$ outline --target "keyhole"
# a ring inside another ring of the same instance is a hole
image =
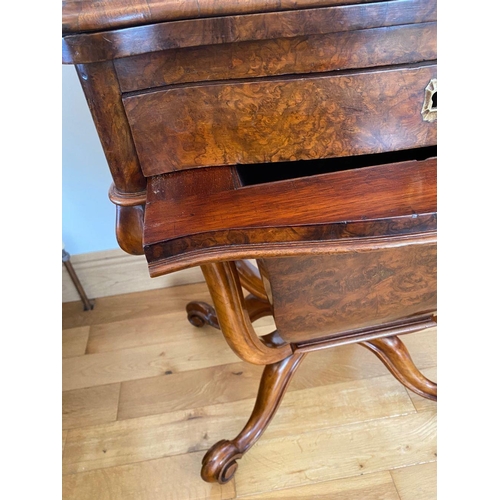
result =
[[[437,79],[432,79],[429,83],[425,89],[424,100],[421,112],[423,120],[429,122],[434,122],[437,118]]]

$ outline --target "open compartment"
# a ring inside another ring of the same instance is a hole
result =
[[[410,161],[420,161],[437,156],[437,145],[422,148],[418,148],[375,154],[369,154],[350,157],[342,157],[310,160],[290,161],[275,163],[249,164],[236,166],[236,170],[241,186],[249,186],[318,175],[362,168],[371,166]]]

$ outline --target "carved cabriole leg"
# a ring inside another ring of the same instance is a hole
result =
[[[211,447],[202,460],[201,477],[208,482],[214,482],[225,483],[233,477],[238,467],[236,460],[242,457],[261,436],[271,421],[277,410],[295,371],[306,354],[297,352],[283,360],[269,365],[264,368],[254,409],[246,425],[236,438],[229,440],[222,440]]]
[[[398,380],[409,389],[423,397],[435,401],[437,400],[437,385],[433,382],[427,379],[417,368],[413,362],[406,347],[400,339],[394,336],[372,340],[359,343],[375,353],[382,361],[396,378]]]
[[[239,276],[234,262],[218,262],[201,266],[206,281],[212,298],[220,327],[229,345],[242,360],[257,364],[267,365],[283,360],[292,354],[292,349],[289,344],[269,345],[261,340],[253,328],[251,322],[251,314],[254,315],[254,319],[265,311],[264,305],[259,303],[259,307],[255,306],[257,298],[246,301],[243,297]]]

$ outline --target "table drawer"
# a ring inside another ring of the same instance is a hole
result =
[[[431,80],[436,78],[436,66],[432,64],[417,65],[375,70],[349,71],[316,75],[256,79],[245,81],[174,86],[151,92],[124,96],[123,101],[144,174],[148,176],[189,168],[249,163],[261,163],[377,153],[432,145],[436,144],[436,122],[425,121],[422,112],[426,88]]]
[[[427,156],[436,148],[424,148],[427,154],[394,161],[394,156],[402,156],[408,152],[368,155],[365,159],[373,158],[372,166],[346,167],[344,158],[274,164],[273,170],[255,167],[255,176],[236,174],[234,167],[214,167],[179,171],[149,178],[144,223],[144,246],[152,277],[194,265],[200,265],[215,260],[237,260],[243,258],[287,257],[368,249],[381,246],[398,247],[417,236],[436,233],[436,158]],[[276,180],[262,175],[280,171]],[[303,164],[301,173],[294,169],[296,164]],[[253,165],[245,165],[245,169],[252,170]],[[324,164],[331,164],[325,171]]]

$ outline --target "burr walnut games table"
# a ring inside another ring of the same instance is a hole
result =
[[[193,266],[202,266],[214,305],[194,302],[187,305],[188,317],[197,327],[207,323],[221,330],[231,348],[245,361],[265,366],[254,410],[240,435],[214,444],[203,458],[202,479],[224,483],[235,474],[238,459],[257,441],[274,415],[294,372],[308,352],[357,342],[373,352],[405,386],[426,398],[436,399],[436,385],[419,373],[399,336],[435,326],[436,294],[436,131],[437,103],[436,0],[107,0],[69,0],[63,3],[63,62],[75,65],[114,180],[109,195],[117,207],[116,236],[122,249],[132,254],[145,254],[152,277]],[[259,338],[251,322],[265,315],[273,315],[277,331]]]

